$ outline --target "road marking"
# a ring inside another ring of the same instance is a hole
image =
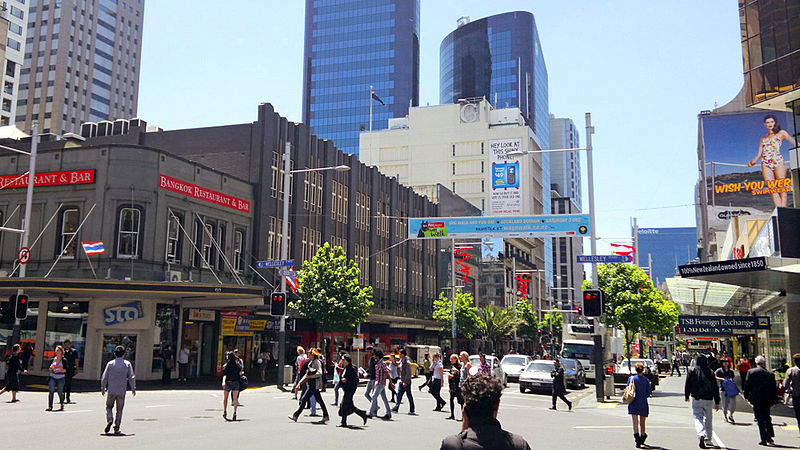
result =
[[[779,427],[787,430],[798,431],[799,429],[797,425],[790,425],[786,424],[788,425],[782,425]]]
[[[144,407],[147,408],[155,408],[166,407],[170,407],[174,405],[148,405]]]
[[[61,411],[58,413],[65,414],[80,413],[87,412],[91,412],[91,410],[64,410],[66,411]]]
[[[715,441],[717,445],[718,446],[724,449],[727,449],[727,447],[723,441],[721,441],[721,440],[716,433],[717,432],[712,432],[712,437],[714,442]]]
[[[40,389],[44,389],[49,390],[49,386],[45,385],[37,384],[30,384],[26,386],[28,387]]]
[[[574,429],[629,429],[632,427],[629,425],[615,425],[601,426],[573,426]],[[647,425],[647,429],[696,429],[692,426],[655,426]]]
[[[597,406],[597,408],[614,408],[619,404],[615,403],[599,403]]]

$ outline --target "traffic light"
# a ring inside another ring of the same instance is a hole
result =
[[[578,315],[582,315],[583,313],[583,307],[579,306],[576,309]]]
[[[600,317],[603,313],[604,308],[603,301],[603,293],[599,290],[585,290],[583,293],[583,305],[586,317]]]
[[[286,307],[286,293],[273,293],[271,297],[271,315],[276,316],[281,316],[285,315]]]
[[[26,319],[28,314],[28,295],[16,295],[16,301],[15,318],[21,320]]]

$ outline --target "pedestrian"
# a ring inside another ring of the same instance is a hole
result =
[[[390,361],[387,366],[389,370],[389,378],[391,382],[389,386],[389,389],[392,395],[390,402],[396,403],[396,391],[395,387],[397,384],[399,379],[398,364],[396,358],[394,354],[389,354]]]
[[[188,381],[189,361],[190,351],[186,342],[182,342],[181,348],[178,352],[177,359],[179,371],[178,381],[182,381],[184,382]]]
[[[711,445],[713,430],[713,420],[712,405],[715,410],[719,411],[720,393],[714,375],[710,370],[707,357],[700,353],[696,359],[696,365],[689,371],[685,384],[684,394],[686,403],[692,396],[692,407],[697,435],[700,448],[706,448],[706,442]]]
[[[677,353],[672,355],[672,363],[671,365],[672,367],[670,376],[673,376],[677,371],[677,376],[681,377],[681,371],[679,359],[678,355]]]
[[[378,408],[379,398],[382,399],[385,405],[386,414],[380,418],[387,420],[391,418],[391,409],[386,394],[386,383],[389,376],[389,370],[384,361],[383,360],[383,352],[376,348],[373,352],[373,357],[375,360],[375,367],[374,365],[375,374],[374,391],[372,397],[372,401],[368,416],[371,418],[377,414]]]
[[[477,370],[477,374],[483,374],[491,377],[491,365],[487,362],[486,357],[484,353],[479,353],[479,364]]]
[[[106,396],[106,422],[105,433],[108,434],[113,422],[114,428],[114,433],[119,435],[126,393],[128,388],[130,388],[133,396],[136,396],[135,374],[130,362],[124,359],[125,349],[122,345],[117,345],[114,351],[115,359],[107,363],[101,378],[101,395]],[[113,409],[116,404],[116,418]]]
[[[775,444],[773,439],[775,435],[772,422],[770,409],[779,401],[777,388],[774,374],[765,369],[766,361],[764,356],[760,355],[755,359],[756,367],[748,371],[744,391],[744,396],[747,401],[751,403],[756,420],[758,425],[760,437],[759,445],[765,446],[769,444]]]
[[[646,427],[646,420],[649,415],[649,407],[648,398],[652,392],[652,386],[649,378],[644,375],[645,366],[641,363],[637,363],[635,366],[636,375],[629,377],[628,384],[634,383],[635,396],[632,402],[628,404],[628,414],[631,415],[635,442],[637,448],[641,448],[647,438]]]
[[[551,371],[551,377],[553,378],[552,389],[552,405],[551,410],[556,410],[556,404],[558,397],[567,404],[569,411],[572,407],[572,403],[566,397],[566,393],[565,372],[558,359],[554,359],[554,368]]]
[[[407,349],[400,349],[400,378],[397,397],[397,402],[391,412],[399,412],[399,408],[404,395],[407,395],[410,407],[408,415],[416,415],[415,410],[415,406],[411,388],[412,374],[411,360],[407,355]]]
[[[224,366],[222,372],[223,373],[222,386],[224,391],[223,402],[223,418],[227,420],[227,406],[229,395],[232,399],[233,413],[232,421],[237,421],[237,409],[239,405],[238,400],[241,388],[240,383],[243,372],[243,368],[238,358],[234,352],[227,353],[227,361]]]
[[[296,422],[301,412],[309,402],[311,397],[315,398],[316,402],[322,408],[323,416],[320,422],[323,424],[329,422],[329,415],[325,404],[323,401],[320,393],[322,373],[323,370],[320,359],[320,353],[312,348],[305,375],[299,382],[299,385],[305,385],[308,387],[301,397],[299,408],[288,418]]]
[[[784,389],[787,394],[791,395],[792,405],[794,409],[796,419],[800,428],[800,353],[796,353],[792,356],[793,360],[794,366],[787,371],[784,383]]]
[[[715,378],[718,382],[723,413],[724,421],[734,424],[733,414],[736,408],[736,399],[739,393],[739,390],[735,382],[735,376],[734,372],[731,368],[731,364],[729,359],[723,358],[721,362],[722,366],[714,372]]]
[[[297,390],[301,391],[300,392],[300,399],[302,398],[308,388],[308,384],[300,384],[299,381],[306,375],[309,365],[311,362],[311,358],[307,357],[303,361],[300,369],[298,372],[299,379],[298,377]],[[316,399],[312,396],[306,406],[306,408],[311,410],[310,417],[317,417],[316,410]],[[303,404],[302,401],[298,399],[298,404]]]
[[[519,435],[503,430],[497,418],[503,388],[502,381],[497,378],[483,375],[470,376],[462,385],[462,394],[465,402],[463,410],[462,429],[460,433],[446,437],[440,446],[440,450],[481,449],[530,450],[529,444]]]
[[[450,415],[447,419],[460,421],[460,419],[456,419],[455,415],[454,400],[458,402],[459,406],[463,406],[463,398],[460,387],[461,373],[461,367],[459,363],[459,357],[455,354],[450,354],[450,360],[451,366],[448,373],[449,391],[450,395],[449,399],[450,409]]]
[[[174,367],[175,360],[174,359],[174,353],[170,344],[166,344],[162,351],[162,384],[165,385],[171,384],[171,373]]]
[[[296,350],[297,351],[297,355],[295,363],[295,368],[296,372],[295,381],[292,389],[295,394],[293,398],[297,401],[297,387],[302,376],[300,372],[301,372],[302,367],[307,358],[305,350],[302,346],[298,346]]]
[[[343,356],[345,352],[340,350],[338,353],[339,358],[334,367],[334,379],[333,377],[335,399],[332,405],[334,406],[338,406],[339,400],[339,392],[342,388],[341,381],[344,365],[343,367]]]
[[[77,375],[79,363],[79,355],[76,349],[71,346],[71,342],[68,338],[63,341],[64,355],[63,360],[64,364],[65,374],[64,392],[65,398],[65,403],[68,404],[74,403],[71,400],[72,380],[75,375]]]
[[[372,392],[374,388],[375,384],[375,369],[376,361],[374,353],[375,349],[371,346],[369,346],[365,353],[368,360],[368,370],[367,368],[368,380],[369,380],[365,391],[365,396],[368,401],[372,401]]]
[[[436,401],[438,406],[433,411],[441,411],[443,407],[448,403],[440,397],[443,379],[443,367],[438,353],[434,353],[431,368],[431,377],[429,391]]]
[[[461,370],[460,385],[462,385],[470,375],[471,364],[469,360],[469,354],[465,351],[460,351],[459,358],[461,366]]]
[[[270,361],[270,356],[268,352],[264,351],[262,346],[262,350],[259,354],[257,362],[259,366],[260,378],[263,384],[266,382],[266,369]]]
[[[64,354],[64,350],[62,346],[58,345],[55,350],[55,355],[49,367],[49,384],[48,407],[45,411],[52,411],[53,407],[54,393],[57,391],[60,403],[60,411],[64,411],[64,393],[65,375],[66,371],[64,367],[64,363],[63,358]]]
[[[426,386],[430,384],[431,376],[431,372],[432,362],[430,358],[430,354],[426,353],[424,356],[423,365],[422,364],[423,369],[423,373],[426,378],[426,380],[423,384],[418,387],[420,391]]]
[[[709,367],[712,372],[712,373],[716,373],[716,370],[722,367],[722,357],[720,353],[716,353],[714,357],[710,357],[709,360]]]
[[[12,398],[11,403],[20,402],[17,398],[17,394],[20,389],[19,374],[21,372],[27,373],[27,370],[22,369],[22,364],[20,356],[20,344],[14,344],[11,349],[11,353],[7,360],[5,380],[6,384],[4,388],[0,391],[0,395],[6,392],[11,392]]]
[[[740,374],[740,380],[742,389],[744,389],[745,384],[748,371],[751,369],[751,366],[748,359],[746,355],[743,355],[739,362],[737,368]]]
[[[340,427],[348,427],[347,418],[350,414],[355,414],[363,420],[363,424],[366,424],[368,416],[366,412],[356,407],[354,404],[353,398],[358,385],[358,372],[352,364],[352,360],[349,354],[343,353],[341,359],[342,370],[339,384],[343,392],[343,396],[339,412],[341,419]]]

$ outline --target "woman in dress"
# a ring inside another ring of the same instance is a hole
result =
[[[66,371],[63,359],[64,351],[62,345],[57,345],[55,351],[55,355],[49,368],[49,386],[48,407],[45,411],[52,411],[54,396],[54,394],[57,390],[60,403],[60,411],[64,411],[64,390]]]
[[[637,363],[635,366],[636,375],[630,377],[627,384],[634,383],[635,389],[635,398],[628,406],[628,413],[632,418],[633,428],[636,447],[641,448],[647,438],[646,429],[646,420],[649,414],[649,409],[648,398],[652,393],[650,380],[644,374],[644,367],[642,363]]]
[[[12,403],[20,401],[16,397],[20,388],[19,379],[19,372],[23,370],[20,355],[20,344],[14,344],[7,362],[7,370],[5,378],[6,386],[0,391],[0,395],[9,391],[12,393]],[[26,369],[23,373],[27,373]]]
[[[227,361],[223,368],[223,375],[222,386],[224,390],[223,407],[223,418],[227,421],[227,408],[229,393],[232,398],[233,412],[232,420],[236,422],[237,416],[237,409],[239,405],[238,399],[240,390],[240,382],[243,369],[235,352],[229,352]]]
[[[456,419],[455,415],[454,400],[458,402],[459,405],[463,405],[464,400],[460,390],[461,382],[461,367],[459,363],[459,356],[455,354],[451,354],[450,357],[451,367],[449,373],[449,390],[450,396],[449,400],[450,406],[450,415],[447,419],[460,421],[460,419]]]
[[[780,152],[782,141],[785,139],[790,142],[793,146],[797,145],[794,139],[784,130],[783,131],[778,123],[776,116],[772,114],[767,114],[764,119],[764,124],[767,129],[767,135],[761,138],[758,153],[755,158],[748,163],[748,166],[754,166],[759,159],[761,159],[761,167],[764,180],[768,182],[787,178],[787,170],[785,162]],[[787,207],[788,203],[788,191],[777,193],[771,193],[775,206]]]

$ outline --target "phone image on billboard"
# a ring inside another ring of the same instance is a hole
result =
[[[516,179],[517,175],[516,170],[516,166],[511,164],[507,166],[506,171],[506,182],[507,186],[512,186],[516,185]]]

